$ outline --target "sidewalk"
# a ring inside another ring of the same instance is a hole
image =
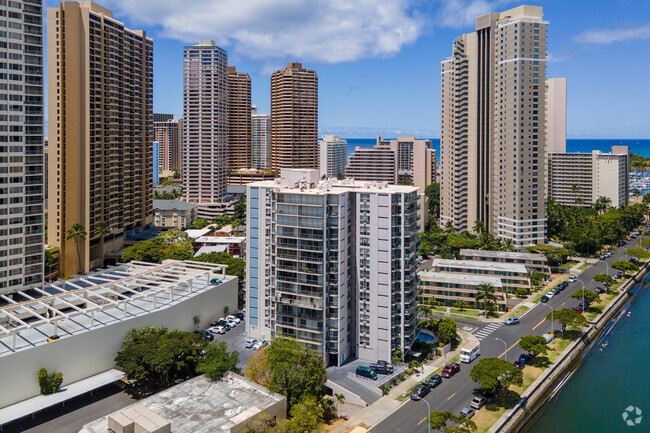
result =
[[[405,392],[416,385],[435,371],[443,366],[450,360],[459,355],[462,348],[471,347],[479,342],[476,337],[458,328],[458,333],[463,342],[457,349],[447,354],[444,358],[440,357],[433,360],[430,364],[424,365],[422,373],[409,376],[405,381],[392,388],[390,392],[371,405],[365,408],[356,408],[356,412],[350,415],[350,419],[331,432],[334,433],[345,433],[349,432],[356,427],[363,424],[368,428],[376,425],[396,411],[401,405],[409,401],[408,397],[402,402],[395,400]]]

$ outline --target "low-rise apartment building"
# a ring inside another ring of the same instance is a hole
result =
[[[550,269],[547,258],[542,254],[523,252],[515,252],[495,251],[468,249],[460,249],[460,256],[461,260],[490,262],[495,263],[502,263],[523,264],[528,270],[550,273]]]
[[[153,200],[154,216],[154,226],[158,227],[182,230],[186,229],[197,217],[197,205],[187,202],[179,200]]]
[[[440,303],[445,306],[451,306],[455,305],[457,301],[462,301],[466,304],[477,308],[481,308],[484,301],[477,299],[478,290],[478,286],[485,283],[491,284],[494,289],[498,309],[502,311],[506,309],[506,294],[504,293],[501,278],[497,277],[482,276],[465,274],[455,274],[444,272],[422,271],[419,274],[420,295],[421,300],[432,299]]]

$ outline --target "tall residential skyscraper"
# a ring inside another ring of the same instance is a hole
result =
[[[376,146],[373,148],[366,148],[356,147],[354,152],[350,157],[346,166],[345,171],[346,177],[360,181],[373,182],[386,182],[390,184],[396,184],[398,179],[397,160],[396,152],[389,147],[383,146]]]
[[[257,113],[257,109],[253,106],[251,109],[252,139],[252,167],[258,169],[263,169],[270,168],[270,114],[265,114]]]
[[[160,120],[154,120],[154,139],[159,142],[159,167],[161,172],[168,171],[180,170],[180,120],[174,119],[172,114],[170,118],[163,118],[164,115],[154,113],[154,117]]]
[[[286,68],[273,73],[271,79],[271,166],[278,174],[282,168],[318,168],[318,145],[317,141],[318,119],[318,78],[315,70],[303,69],[302,63],[289,63]]]
[[[492,234],[513,240],[518,247],[544,242],[546,225],[544,199],[545,179],[545,131],[546,22],[542,18],[542,7],[521,6],[501,13],[489,13],[476,19],[476,32],[460,36],[453,42],[453,56],[442,62],[441,95],[441,225],[451,221],[458,230],[471,230],[475,220],[481,220]]]
[[[200,208],[209,208],[210,204],[220,202],[226,193],[227,175],[227,53],[211,40],[200,40],[198,44],[184,48],[184,83],[182,169],[182,175],[184,190],[184,198],[188,201],[198,204]]]
[[[567,104],[567,78],[547,78],[545,87],[546,95],[546,145],[548,153],[562,153],[566,152],[566,126]]]
[[[0,46],[3,59],[0,65],[0,182],[0,249],[0,295],[39,286],[43,280],[44,150],[43,133],[43,65],[42,9],[40,0],[24,0],[20,1],[0,2],[0,11],[4,30],[0,34]]]
[[[145,228],[152,223],[153,61],[153,41],[143,30],[131,30],[112,17],[112,12],[92,2],[65,1],[47,11],[48,52],[49,148],[49,197],[48,226],[49,244],[60,247],[60,275],[71,275],[104,265],[105,252],[122,249],[125,235]],[[68,239],[68,231],[76,224],[80,224],[87,233],[86,238]],[[101,223],[106,223],[111,232],[100,237],[95,234]]]
[[[340,137],[336,135],[323,135],[322,140],[319,140],[319,157],[320,175],[333,178],[345,174],[345,168],[347,160],[347,141],[340,139]]]
[[[237,72],[235,66],[228,66],[227,88],[228,102],[227,112],[228,126],[228,143],[227,158],[228,170],[236,170],[242,168],[250,168],[252,163],[251,154],[251,81],[248,73]]]
[[[247,283],[247,331],[250,337],[269,339],[278,334],[294,337],[303,344],[321,352],[327,365],[340,365],[352,356],[368,360],[390,359],[396,349],[408,350],[416,338],[417,254],[419,246],[417,216],[417,191],[415,187],[354,182],[348,179],[319,181],[319,170],[282,169],[281,179],[247,184],[247,239],[248,253],[246,273]]]

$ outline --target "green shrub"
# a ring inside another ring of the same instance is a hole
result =
[[[528,289],[520,287],[516,289],[517,295],[522,298],[526,297],[527,296],[529,292]]]
[[[49,374],[45,368],[41,368],[38,372],[38,380],[41,394],[46,395],[53,394],[59,391],[63,380],[63,375],[59,372],[54,372]]]

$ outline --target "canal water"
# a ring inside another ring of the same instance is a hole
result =
[[[650,288],[639,288],[637,293],[616,324],[597,343],[588,353],[584,362],[558,394],[550,400],[537,420],[526,433],[545,433],[650,432]],[[627,312],[632,313],[627,318]]]

